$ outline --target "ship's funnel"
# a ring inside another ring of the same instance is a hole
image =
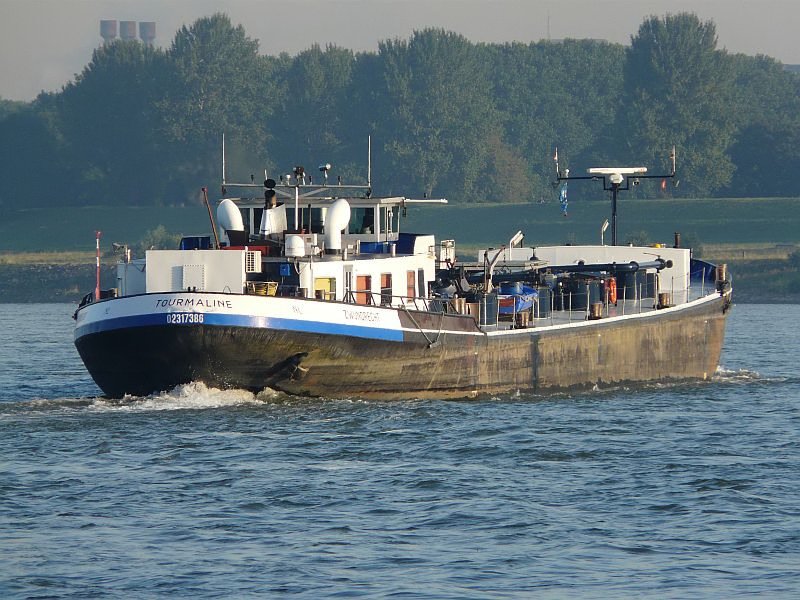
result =
[[[342,231],[348,226],[350,219],[350,204],[344,199],[339,199],[328,209],[325,218],[324,226],[325,234],[325,254],[341,254],[342,248]]]

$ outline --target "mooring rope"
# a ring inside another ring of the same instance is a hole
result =
[[[428,343],[428,348],[431,348],[439,343],[439,339],[441,335],[443,326],[444,312],[440,313],[440,318],[439,329],[435,339],[431,340],[426,333],[420,326],[416,321],[413,316],[405,305],[401,305],[401,307],[407,314],[413,323],[424,337]]]

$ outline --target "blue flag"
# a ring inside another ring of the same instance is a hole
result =
[[[560,201],[561,209],[564,215],[567,216],[567,209],[568,205],[567,194],[567,181],[563,181],[560,191]]]

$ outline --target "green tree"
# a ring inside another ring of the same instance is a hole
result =
[[[482,60],[478,49],[463,36],[437,29],[416,31],[409,41],[393,40],[379,43],[379,52],[383,65],[383,91],[386,95],[384,105],[389,109],[379,130],[394,168],[395,183],[414,181],[429,196],[442,189],[459,196],[465,201],[481,201],[485,195],[478,184],[490,163],[486,142],[499,121],[485,83],[488,79],[489,64]]]
[[[732,140],[735,124],[729,109],[732,91],[730,67],[724,53],[716,49],[717,39],[715,25],[710,21],[702,22],[695,14],[681,13],[662,17],[651,17],[644,21],[627,52],[624,73],[624,102],[619,116],[617,132],[628,149],[628,159],[645,165],[666,168],[670,148],[675,145],[678,151],[681,191],[686,194],[709,195],[730,183],[733,166],[727,151]]]
[[[199,19],[189,27],[185,26],[178,31],[167,53],[169,64],[169,82],[159,106],[162,120],[161,130],[169,144],[177,166],[172,175],[180,181],[187,196],[194,196],[194,190],[209,181],[219,180],[220,173],[219,162],[222,135],[243,147],[239,152],[252,155],[262,164],[267,138],[266,123],[277,101],[275,91],[270,85],[272,63],[258,55],[258,42],[247,37],[241,25],[234,27],[226,15],[218,13],[212,16]]]
[[[4,182],[0,189],[0,214],[21,208],[74,204],[74,188],[71,182],[71,172],[67,159],[69,155],[60,124],[59,114],[55,106],[55,95],[42,93],[35,101],[0,120],[0,138],[3,142],[0,146],[0,178]]]
[[[7,100],[0,97],[0,122],[7,116],[18,112],[28,107],[29,103],[20,101]]]
[[[525,45],[517,43],[495,46],[491,72],[495,102],[503,117],[505,140],[529,163],[531,182],[530,200],[546,197],[554,193],[551,185],[554,175],[553,153],[556,146],[562,149],[562,167],[585,164],[599,153],[613,153],[607,132],[618,109],[622,76],[620,66],[625,56],[621,45],[585,40],[566,40],[562,42],[543,42]],[[576,198],[587,192],[584,187],[573,190]]]
[[[352,71],[355,60],[353,51],[327,45],[324,51],[316,44],[309,49],[297,55],[283,74],[282,86],[285,90],[280,109],[280,118],[273,118],[271,128],[275,138],[270,150],[287,161],[301,161],[313,159],[322,153],[326,156],[340,155],[349,133],[349,124],[343,120],[347,112],[344,107],[348,101]]]
[[[99,47],[93,53],[92,59],[74,81],[65,86],[57,100],[64,133],[70,148],[70,160],[75,179],[77,200],[82,203],[140,205],[153,203],[154,198],[161,198],[164,173],[161,167],[164,163],[163,147],[159,140],[155,105],[161,94],[164,72],[164,52],[137,42],[120,40]]]
[[[144,257],[147,250],[154,249],[177,249],[181,239],[181,235],[168,232],[163,225],[159,225],[154,229],[146,231],[143,237],[132,247],[133,255],[137,257]]]
[[[776,60],[763,56],[734,55],[729,57],[735,76],[736,93],[731,104],[731,113],[735,118],[737,126],[734,142],[730,149],[730,156],[736,167],[735,175],[724,193],[734,196],[762,196],[773,195],[792,196],[797,194],[796,174],[800,169],[800,75],[788,71]]]

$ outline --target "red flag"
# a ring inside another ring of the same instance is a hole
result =
[[[661,186],[661,191],[664,192],[666,191],[667,183],[666,184],[666,179],[662,179]]]

